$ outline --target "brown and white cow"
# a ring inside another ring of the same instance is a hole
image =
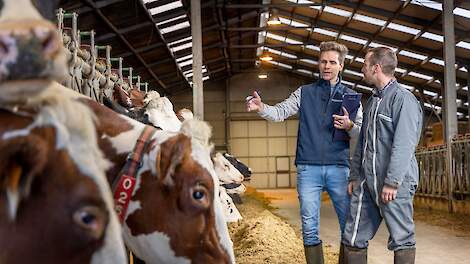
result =
[[[154,148],[144,155],[142,165],[137,178],[137,183],[124,222],[124,235],[126,244],[138,257],[150,264],[159,263],[234,263],[234,257],[232,245],[228,232],[220,201],[214,193],[218,193],[218,185],[210,156],[210,148],[183,134],[160,130],[154,134],[153,140]],[[100,147],[113,164],[107,174],[109,182],[114,182],[116,176],[124,165],[145,125],[129,118],[118,114],[88,99],[80,99],[87,102],[99,119],[98,132],[101,136]]]
[[[119,223],[113,209],[112,198],[104,173],[109,164],[105,159],[97,146],[96,130],[93,123],[92,113],[84,105],[73,100],[65,100],[59,96],[46,92],[54,80],[61,80],[65,74],[65,54],[61,48],[59,37],[53,24],[43,19],[30,0],[1,0],[0,5],[0,209],[0,263],[126,263]],[[51,7],[43,13],[52,16],[53,6],[57,1],[35,0],[33,4]]]
[[[127,263],[119,223],[113,209],[111,193],[104,174],[109,165],[96,145],[97,139],[91,112],[81,103],[71,100],[66,100],[54,94],[44,95],[31,99],[28,106],[5,108],[9,104],[1,101],[0,119],[0,263],[67,263],[80,264],[84,263],[101,264]]]
[[[124,239],[127,246],[140,258],[149,264],[156,263],[234,263],[232,243],[229,236],[222,205],[216,194],[219,187],[210,155],[211,149],[208,145],[183,134],[160,130],[151,137],[151,148],[143,154],[141,166],[136,178],[136,187],[133,192],[128,209],[123,222]],[[99,147],[111,164],[106,173],[110,184],[114,182],[124,166],[140,135],[146,126],[126,116],[120,115],[108,108],[57,83],[48,88],[47,93],[59,94],[64,98],[73,98],[86,104],[94,113],[97,119],[97,128]],[[193,120],[192,127],[200,133],[199,138],[205,136],[208,143],[208,134],[200,131],[211,131],[205,123]]]

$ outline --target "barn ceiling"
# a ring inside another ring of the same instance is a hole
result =
[[[442,1],[420,0],[310,0],[234,0],[230,1],[212,0],[201,0],[203,33],[203,75],[206,82],[224,79],[238,73],[258,71],[257,65],[268,71],[285,71],[310,81],[318,77],[319,42],[335,40],[346,45],[350,50],[342,77],[345,84],[361,92],[370,93],[371,88],[364,83],[360,72],[366,51],[370,47],[387,46],[397,51],[399,62],[396,78],[418,96],[422,95],[427,109],[439,112],[442,106],[442,87],[444,71],[442,16]],[[96,44],[112,46],[112,57],[123,57],[125,65],[132,66],[137,74],[150,83],[151,88],[169,95],[191,89],[192,67],[190,16],[190,0],[69,0],[62,3],[62,7],[68,12],[78,12],[78,29],[83,30],[96,30]],[[456,0],[454,6],[457,82],[457,102],[459,118],[466,118],[468,105],[467,101],[470,58],[470,1]],[[266,21],[275,16],[279,18],[281,25],[267,25]],[[259,57],[263,54],[270,54],[274,60],[260,62]]]

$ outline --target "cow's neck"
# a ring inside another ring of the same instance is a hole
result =
[[[106,172],[108,182],[112,184],[119,175],[119,173],[124,166],[130,152],[132,152],[139,137],[145,126],[144,124],[122,115],[116,113],[108,108],[88,99],[83,99],[93,111],[97,117],[97,132],[99,140],[99,148],[103,151],[105,156],[113,165]]]

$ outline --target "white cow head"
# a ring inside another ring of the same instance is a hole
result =
[[[144,115],[151,124],[162,129],[163,130],[173,132],[178,132],[181,127],[181,123],[176,116],[175,112],[173,110],[173,105],[167,97],[158,97],[160,98],[153,99],[148,102]]]
[[[213,158],[214,168],[217,175],[221,184],[236,183],[240,183],[242,182],[244,178],[242,174],[219,152],[217,152]]]
[[[156,91],[151,91],[147,92],[143,100],[143,102],[145,105],[149,103],[151,101],[155,99],[157,99],[161,97],[159,93]]]
[[[194,118],[192,111],[186,108],[181,108],[183,109],[178,110],[176,114],[179,120],[182,121],[182,122],[186,120],[190,120]]]

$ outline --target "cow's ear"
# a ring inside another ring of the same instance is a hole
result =
[[[184,158],[187,151],[191,151],[191,143],[189,138],[184,135],[180,134],[170,139],[161,144],[159,153],[157,157],[157,169],[160,179],[166,187],[170,187],[174,185],[173,176],[177,168],[182,162]]]
[[[5,193],[7,198],[8,206],[8,215],[12,222],[15,218],[21,201],[28,198],[30,194],[33,181],[38,173],[40,173],[43,169],[47,161],[45,143],[31,135],[27,137],[16,138],[12,140],[4,141],[0,142],[0,149],[2,150],[0,153],[0,192]]]

